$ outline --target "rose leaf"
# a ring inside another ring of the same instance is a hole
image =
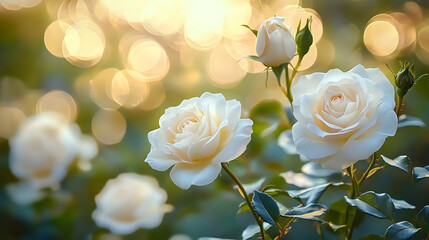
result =
[[[398,168],[408,173],[408,168],[411,163],[411,162],[408,156],[404,155],[402,155],[394,159],[393,160],[382,155],[381,156],[384,162],[391,166],[397,167]]]
[[[396,127],[401,128],[408,127],[410,126],[425,127],[425,123],[420,119],[419,118],[410,116],[404,114],[400,116],[399,117],[398,126]]]
[[[360,210],[360,211],[372,216],[383,219],[386,218],[391,219],[393,216],[394,205],[392,199],[388,194],[384,193],[378,194],[371,191],[368,191],[359,196],[357,199],[351,199],[346,196],[345,197],[346,202]]]
[[[403,221],[392,225],[388,227],[385,233],[385,239],[388,240],[407,240],[412,238],[420,229],[421,228],[416,228],[410,223],[406,221]]]
[[[413,180],[415,181],[419,181],[426,178],[429,178],[429,165],[428,165],[424,167],[415,167],[412,172]]]
[[[291,218],[296,218],[300,219],[316,221],[323,222],[322,220],[318,218],[319,216],[323,215],[326,211],[327,207],[325,205],[312,203],[306,206],[301,206],[293,208],[288,210],[283,214],[281,215],[282,217]]]
[[[275,226],[276,222],[280,215],[280,211],[278,206],[275,200],[270,196],[268,194],[257,191],[253,191],[254,195],[252,200],[255,210],[262,219],[266,222],[270,224]]]
[[[418,212],[417,222],[416,226],[421,228],[426,232],[428,232],[429,230],[429,205],[425,205],[419,213]]]

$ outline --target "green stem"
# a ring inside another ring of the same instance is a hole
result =
[[[284,89],[284,88],[281,87],[281,88],[283,92],[286,96],[288,99],[292,107],[293,96],[292,98],[290,87],[291,87],[291,82],[289,78],[289,73],[288,64],[286,64],[285,67],[285,71],[286,87],[286,93]]]
[[[398,96],[398,103],[397,103],[395,111],[397,116],[399,117],[401,110],[402,105],[403,97]]]
[[[367,177],[374,166],[376,161],[377,156],[377,152],[374,152],[372,156],[371,161],[369,166],[358,182],[358,186],[361,186],[364,181]]]
[[[318,224],[318,228],[320,232],[321,240],[325,240],[325,237],[323,232],[322,225],[319,221]]]
[[[349,174],[352,185],[352,189],[351,198],[354,199],[358,196],[360,191],[359,189],[359,185],[357,182],[355,175],[354,164],[347,168],[347,173]],[[351,220],[351,225],[349,231],[348,231],[345,239],[350,240],[352,236],[354,228],[354,215]],[[349,205],[347,205],[346,212],[345,224],[347,225],[348,221]]]
[[[262,239],[263,240],[265,239],[265,235],[263,225],[258,216],[256,212],[246,191],[243,186],[239,180],[234,174],[228,167],[226,163],[221,163],[222,167],[230,176],[236,183],[238,186],[239,190],[241,194],[245,200],[255,219],[259,226]]]
[[[291,84],[294,78],[298,71],[298,69],[300,66],[303,59],[303,57],[299,57],[299,58],[297,62],[297,63],[293,69],[290,80],[290,84]]]

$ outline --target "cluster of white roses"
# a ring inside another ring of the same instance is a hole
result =
[[[379,69],[367,69],[359,65],[346,73],[336,68],[325,73],[315,73],[301,77],[291,88],[293,99],[293,113],[298,122],[293,125],[292,133],[297,153],[312,161],[320,163],[327,168],[340,171],[358,161],[367,158],[382,146],[387,136],[392,136],[396,133],[398,119],[395,113],[394,89],[391,83]],[[250,140],[252,131],[252,121],[248,119],[240,119],[241,104],[234,100],[226,101],[221,94],[204,93],[201,97],[183,101],[179,106],[167,109],[160,120],[160,128],[150,132],[148,137],[152,147],[146,161],[153,169],[164,171],[173,165],[170,175],[174,183],[185,190],[192,185],[204,185],[212,182],[221,171],[221,163],[231,161],[242,154]],[[297,48],[291,27],[285,25],[282,17],[274,17],[267,20],[259,27],[256,48],[260,61],[269,67],[275,67],[288,62],[294,57]]]
[[[367,158],[382,146],[387,136],[393,136],[397,128],[397,117],[393,109],[395,105],[394,87],[379,69],[367,69],[359,65],[347,72],[336,69],[323,73],[315,73],[301,77],[291,85],[293,113],[297,121],[293,126],[292,131],[296,152],[306,158],[332,170],[340,171],[359,160]],[[213,182],[219,174],[224,163],[238,158],[245,150],[251,139],[253,121],[249,119],[241,119],[241,103],[235,100],[226,100],[222,94],[205,93],[198,97],[185,100],[178,106],[167,108],[159,121],[159,128],[147,134],[152,148],[145,161],[155,170],[164,171],[172,167],[170,174],[172,181],[180,188],[187,189],[192,185],[202,186]],[[43,113],[28,119],[10,141],[10,166],[14,175],[32,185],[34,189],[55,188],[66,175],[68,168],[74,159],[80,156],[83,161],[80,165],[88,167],[88,162],[83,160],[93,158],[97,152],[96,144],[92,139],[92,151],[82,151],[82,137],[79,127],[64,120],[59,116],[49,113]],[[97,207],[93,214],[93,218],[99,226],[108,228],[113,232],[119,234],[128,234],[140,228],[154,228],[161,223],[164,213],[172,208],[166,204],[167,195],[154,178],[130,173],[125,173],[109,181],[95,199]],[[260,61],[268,67],[277,67],[291,61],[297,52],[301,56],[290,27],[285,25],[281,17],[273,17],[262,24],[258,31],[256,48]],[[86,146],[91,142],[87,137]]]

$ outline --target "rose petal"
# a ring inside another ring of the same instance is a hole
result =
[[[199,186],[206,185],[214,181],[217,177],[221,170],[221,164],[210,164],[206,166],[200,164],[182,163],[178,163],[171,169],[170,176],[173,182],[179,187],[183,189],[188,189],[191,185],[195,185]]]

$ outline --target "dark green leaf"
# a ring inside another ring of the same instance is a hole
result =
[[[381,156],[385,163],[389,164],[388,165],[396,167],[408,173],[408,168],[411,163],[409,158],[405,155],[402,155],[398,157],[393,160],[386,157],[382,155]]]
[[[416,226],[421,228],[424,229],[425,232],[428,232],[429,230],[429,205],[425,205],[419,213],[418,212],[417,222]]]
[[[389,195],[385,193],[381,193],[379,194],[372,191],[368,191],[360,195],[358,198],[359,199],[373,207],[381,212],[385,215],[390,218],[394,217],[393,216],[394,205],[392,199]]]
[[[410,116],[404,114],[399,117],[398,126],[396,127],[400,128],[412,126],[423,127],[425,127],[425,123],[420,119],[419,118]]]
[[[270,223],[270,224],[275,226],[276,222],[280,215],[279,208],[275,200],[270,196],[268,194],[257,191],[254,191],[254,196],[252,202],[254,206],[255,210],[258,214],[265,222]]]
[[[412,224],[406,221],[405,221],[394,224],[393,224],[387,228],[385,235],[385,239],[388,240],[407,240],[412,238],[420,229],[416,229]]]
[[[424,167],[415,167],[412,172],[414,182],[415,181],[419,181],[426,178],[429,178],[429,165],[428,165]]]
[[[347,191],[351,189],[351,186],[347,184],[343,183],[327,183],[325,184],[321,184],[321,185],[305,189],[299,190],[291,190],[287,191],[290,195],[294,197],[298,197],[303,200],[306,204],[312,203],[316,203],[321,196],[326,190],[329,186],[336,187],[343,189]]]
[[[391,219],[393,217],[393,213],[394,205],[391,198],[388,194],[384,193],[378,194],[370,191],[363,194],[356,199],[351,199],[345,196],[346,201],[352,206],[357,207],[360,211],[378,218],[387,218]]]
[[[392,201],[394,205],[394,208],[398,210],[409,209],[415,209],[415,206],[410,204],[407,202],[403,200],[397,200],[392,198]]]
[[[343,197],[341,199],[331,204],[324,217],[324,220],[336,224],[341,225],[346,223],[344,222],[347,217],[348,220],[347,225],[351,225],[351,220],[355,218],[354,217],[356,213],[356,208],[348,208],[348,204]],[[348,215],[346,218],[346,214]]]
[[[324,214],[327,208],[327,207],[321,204],[315,204],[313,203],[306,206],[301,207],[297,207],[287,210],[283,215],[282,213],[282,217],[297,218],[306,220],[321,221],[318,217]]]
[[[388,218],[387,216],[378,210],[368,204],[364,202],[359,199],[351,199],[346,196],[345,197],[346,202],[350,205],[355,207],[361,211],[370,215],[374,216],[378,218]]]
[[[383,240],[386,239],[382,236],[377,235],[373,234],[372,234],[359,238],[359,240]]]
[[[240,203],[240,204],[237,211],[237,215],[239,215],[250,210],[246,202],[244,202]]]
[[[240,25],[246,28],[247,28],[252,31],[255,36],[257,36],[258,32],[258,31],[253,29],[249,26],[245,24]]]
[[[271,67],[273,72],[275,75],[278,81],[278,84],[281,85],[281,78],[283,71],[285,68],[286,66],[287,68],[288,63],[283,63],[285,64],[282,64],[277,67]]]

